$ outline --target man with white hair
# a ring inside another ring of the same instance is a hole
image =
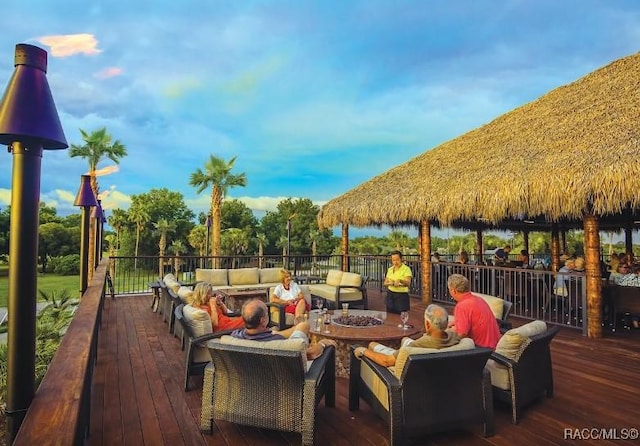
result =
[[[417,340],[409,338],[404,338],[401,343],[402,346],[407,346],[423,348],[431,348],[440,349],[456,345],[459,341],[454,331],[446,331],[448,320],[448,315],[447,311],[444,307],[434,304],[430,304],[426,309],[424,313],[424,320],[425,334]],[[394,366],[399,351],[375,342],[371,342],[368,347],[357,347],[354,351],[355,356],[359,359],[364,355],[378,364],[387,367]]]

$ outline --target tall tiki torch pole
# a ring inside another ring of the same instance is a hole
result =
[[[8,312],[9,310],[6,415],[8,444],[12,444],[34,395],[35,375],[36,298],[37,284],[37,264],[41,162],[43,149],[64,149],[68,147],[46,77],[47,61],[47,52],[33,45],[17,44],[15,50],[14,71],[0,103],[0,144],[7,145],[13,157],[10,226]]]

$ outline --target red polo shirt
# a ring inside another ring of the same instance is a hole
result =
[[[495,349],[501,335],[499,329],[498,324],[494,315],[489,306],[484,299],[469,292],[459,298],[454,310],[455,324],[455,329],[458,334],[465,334],[472,339],[477,346],[487,347]]]

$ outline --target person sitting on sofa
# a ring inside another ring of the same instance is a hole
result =
[[[276,286],[273,293],[270,297],[271,302],[285,305],[285,312],[294,315],[296,324],[300,322],[304,321],[304,314],[310,310],[310,305],[306,301],[299,285],[293,281],[290,271],[281,268],[280,273],[280,284]]]
[[[468,337],[472,339],[476,346],[487,347],[494,350],[501,336],[496,318],[486,301],[481,297],[471,293],[470,288],[469,280],[465,277],[459,274],[452,274],[447,281],[449,293],[456,302],[454,309],[454,318],[453,322],[449,324],[452,329],[453,327],[460,338]]]
[[[312,360],[320,356],[327,345],[337,346],[334,340],[328,339],[324,339],[314,345],[309,345],[309,332],[310,328],[308,322],[302,322],[292,327],[281,331],[273,330],[268,327],[269,316],[266,304],[260,300],[256,299],[246,302],[242,307],[241,316],[247,328],[235,329],[230,336],[241,339],[260,341],[265,341],[289,339],[303,339],[306,349],[307,360]]]
[[[415,340],[408,338],[404,338],[400,344],[404,347],[409,346],[423,348],[431,348],[440,349],[458,344],[459,339],[454,331],[446,331],[448,320],[448,312],[444,307],[435,304],[431,304],[425,309],[424,316],[424,322],[425,334],[421,337]],[[371,342],[368,347],[358,347],[354,350],[354,354],[359,360],[362,356],[366,356],[378,364],[387,367],[394,366],[398,355],[398,350],[388,347],[376,342]]]
[[[201,309],[207,312],[211,318],[212,328],[214,332],[224,330],[234,329],[244,327],[244,321],[239,317],[229,317],[227,308],[219,295],[214,297],[212,286],[206,282],[200,282],[195,287],[189,299],[189,304],[193,307]]]

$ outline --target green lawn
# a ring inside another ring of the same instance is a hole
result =
[[[67,290],[71,296],[79,296],[80,284],[79,275],[71,276],[61,276],[50,273],[46,274],[47,275],[38,274],[37,284],[38,290],[41,290],[46,293],[53,291],[61,292],[64,289],[68,289]],[[7,265],[0,265],[0,307],[6,307],[8,299],[8,288]],[[36,299],[40,300],[39,293]]]

